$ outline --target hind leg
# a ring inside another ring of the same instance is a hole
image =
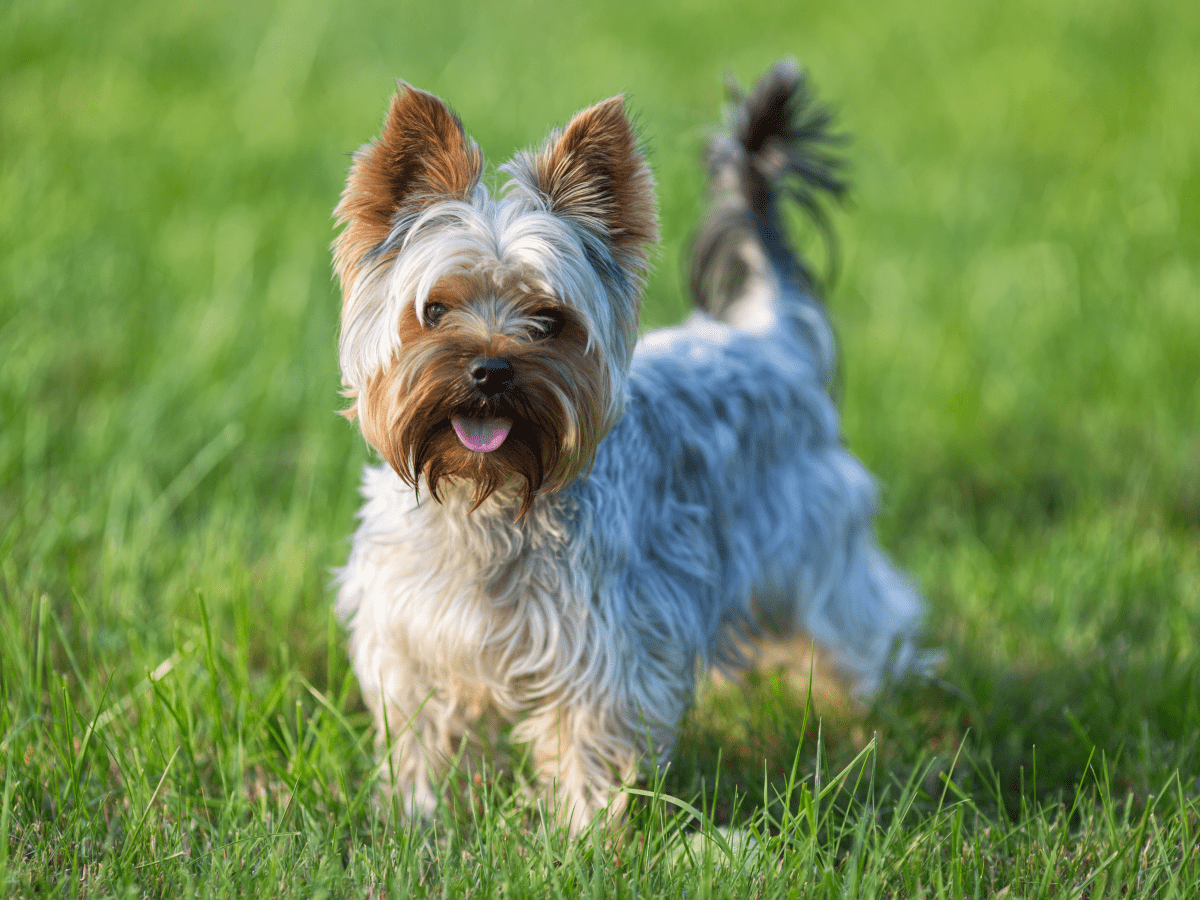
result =
[[[872,695],[889,681],[921,667],[914,646],[922,615],[922,603],[912,582],[898,571],[877,545],[873,533],[875,490],[869,474],[852,455],[838,445],[810,455],[800,466],[795,507],[786,513],[787,544],[764,563],[763,579],[755,590],[759,618],[766,631],[778,638],[806,633],[831,652],[837,666],[853,680],[858,694]]]

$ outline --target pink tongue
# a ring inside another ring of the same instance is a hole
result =
[[[490,452],[500,447],[506,438],[512,426],[512,420],[505,418],[496,418],[478,419],[462,417],[452,417],[452,425],[460,441],[467,449],[478,452]]]

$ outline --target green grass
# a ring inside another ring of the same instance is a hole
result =
[[[1200,166],[1200,8],[1180,2],[800,3],[447,4],[438,13],[412,4],[8,2],[0,6],[0,896],[827,896],[1194,897],[1200,887]],[[330,607],[331,570],[345,558],[365,445],[335,411],[337,299],[329,268],[330,218],[353,149],[374,134],[397,76],[449,98],[495,164],[583,106],[622,90],[639,113],[659,183],[665,240],[646,300],[650,325],[684,315],[683,249],[702,208],[698,156],[728,68],[747,81],[787,52],[801,57],[853,136],[854,202],[838,217],[843,265],[829,302],[842,341],[846,439],[885,484],[881,539],[919,580],[929,601],[929,641],[948,657],[940,678],[859,709],[806,700],[768,671],[739,688],[707,688],[685,722],[676,765],[641,788],[622,842],[569,841],[523,804],[510,775],[462,786],[459,807],[424,831],[374,803],[372,736]]]

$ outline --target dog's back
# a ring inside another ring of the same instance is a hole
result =
[[[685,325],[648,334],[635,353],[626,416],[602,447],[592,478],[642,486],[645,495],[633,531],[644,536],[644,564],[631,566],[633,589],[674,619],[698,608],[709,643],[700,654],[713,663],[738,662],[737,636],[760,626],[780,636],[805,631],[828,648],[859,689],[868,693],[915,665],[914,639],[923,607],[915,590],[878,549],[871,532],[877,497],[871,476],[843,444],[836,407],[826,388],[835,363],[835,343],[810,271],[792,249],[782,217],[783,201],[795,200],[823,226],[820,192],[839,195],[845,188],[830,150],[829,116],[811,102],[802,72],[786,59],[732,107],[732,133],[715,138],[708,148],[714,207],[700,229],[693,256],[692,284],[700,311]],[[663,566],[690,583],[689,596],[679,598],[679,581],[659,580]]]

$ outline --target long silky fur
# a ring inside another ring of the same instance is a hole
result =
[[[448,271],[520,260],[525,275],[578,310],[607,374],[609,428],[567,484],[535,496],[523,516],[519,478],[496,486],[481,503],[469,481],[444,480],[434,503],[384,465],[366,469],[361,524],[339,581],[338,612],[348,625],[354,667],[389,754],[391,785],[414,814],[433,810],[450,760],[492,715],[515,723],[514,738],[528,742],[547,796],[574,832],[603,813],[618,816],[626,801],[621,789],[642,767],[669,759],[699,666],[743,666],[745,638],[758,633],[807,633],[827,648],[860,692],[868,695],[928,662],[915,648],[922,605],[912,582],[895,569],[873,540],[876,491],[871,477],[843,444],[837,411],[824,386],[834,362],[834,344],[826,315],[786,238],[779,204],[840,186],[811,152],[824,128],[804,128],[805,82],[794,64],[784,62],[732,110],[733,135],[717,139],[710,151],[716,206],[700,233],[694,283],[713,316],[700,311],[686,324],[647,335],[631,354],[644,252],[639,245],[615,248],[594,224],[564,216],[528,180],[538,177],[531,162],[510,167],[518,183],[497,201],[477,186],[471,200],[441,200],[395,226],[393,259],[352,282],[342,334],[342,371],[353,390],[404,353],[394,324],[410,304],[419,314],[433,286]]]

